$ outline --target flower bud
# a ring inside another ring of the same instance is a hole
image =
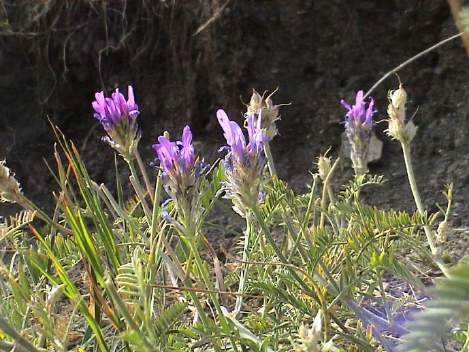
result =
[[[327,157],[326,155],[322,155],[320,156],[319,156],[317,164],[318,168],[318,172],[321,179],[322,180],[324,181],[329,173],[332,167],[331,157]]]
[[[254,89],[253,88],[253,93],[250,100],[249,104],[247,107],[247,113],[250,114],[257,114],[261,108],[262,106],[263,100],[263,96],[262,96]]]
[[[247,108],[246,116],[252,115],[256,117],[255,118],[260,120],[261,127],[265,134],[268,140],[273,139],[278,132],[276,126],[276,121],[280,119],[279,109],[282,104],[278,105],[274,104],[271,98],[276,91],[272,92],[268,97],[264,98],[264,94],[260,95],[257,91],[253,89],[253,93]]]
[[[439,244],[441,244],[445,243],[448,237],[449,230],[449,226],[446,220],[440,222],[439,226],[438,226],[436,239]]]
[[[407,94],[402,85],[403,84],[400,84],[399,89],[392,91],[389,92],[389,99],[393,108],[393,113],[397,113],[397,118],[404,122],[405,118],[405,105],[407,101]],[[388,111],[389,113],[389,108]]]
[[[0,161],[0,202],[21,203],[22,193],[21,188],[19,183],[11,172],[9,168],[5,165],[6,161]]]
[[[389,136],[400,141],[402,143],[410,143],[416,135],[417,127],[411,120],[406,123],[406,109],[405,105],[407,101],[407,94],[401,83],[398,90],[390,91],[388,95],[389,103],[387,111],[389,117],[388,122],[388,127],[387,132]]]

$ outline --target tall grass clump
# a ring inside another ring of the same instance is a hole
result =
[[[408,212],[380,208],[366,203],[361,196],[363,189],[387,187],[383,177],[368,172],[367,154],[377,106],[360,90],[353,104],[341,101],[346,110],[345,132],[350,144],[354,176],[337,191],[333,184],[338,162],[325,154],[319,157],[306,194],[298,194],[278,177],[270,145],[277,133],[276,122],[280,117],[280,107],[268,96],[254,92],[243,118],[245,130],[222,110],[215,112],[226,142],[221,149],[224,159],[209,166],[193,147],[191,127],[185,126],[179,139],[164,133],[153,144],[157,168],[148,175],[138,151],[142,131],[138,125],[139,108],[131,86],[125,95],[118,90],[108,96],[103,92],[96,93],[92,106],[106,136],[102,139],[123,159],[130,172],[128,183],[132,194],[125,192],[116,163],[116,185],[111,189],[92,180],[76,146],[54,126],[56,138],[55,210],[49,215],[26,197],[5,161],[0,162],[0,200],[17,204],[25,209],[0,223],[0,351],[293,351],[443,351],[453,345],[465,352],[469,345],[468,327],[469,267],[466,259],[452,267],[442,260],[451,209],[452,185],[445,190],[448,207],[433,213],[424,208],[412,167],[411,146],[418,129],[406,113],[407,93],[402,85],[389,93],[387,133],[400,144],[416,211]],[[213,245],[213,223],[208,219],[223,197],[230,201],[233,209],[245,222],[236,251],[220,259]],[[441,276],[429,286],[420,279],[429,272]]]

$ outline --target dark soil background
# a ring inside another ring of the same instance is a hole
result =
[[[358,89],[367,89],[388,70],[422,50],[457,32],[446,1],[442,0],[351,0],[243,0],[167,1],[121,0],[111,1],[19,0],[2,3],[0,11],[0,155],[16,173],[27,195],[47,207],[51,205],[53,180],[42,158],[52,163],[53,138],[48,119],[59,126],[80,148],[91,172],[97,182],[111,182],[114,178],[112,151],[100,141],[103,131],[93,118],[90,105],[95,91],[134,86],[141,113],[139,119],[144,135],[140,149],[149,163],[152,159],[151,143],[165,130],[178,135],[186,122],[193,128],[200,152],[212,160],[221,141],[221,133],[215,117],[215,110],[222,106],[232,117],[239,119],[253,87],[259,91],[279,89],[273,102],[292,104],[282,108],[282,119],[279,125],[281,135],[273,141],[273,151],[280,175],[300,191],[304,189],[316,157],[330,146],[334,155],[339,154],[344,112],[339,103],[340,98],[351,100]],[[436,210],[435,203],[445,201],[441,193],[446,183],[455,182],[455,196],[453,225],[459,228],[468,224],[469,156],[469,60],[460,40],[456,40],[415,62],[399,73],[409,94],[409,113],[419,108],[414,121],[420,128],[413,146],[413,154],[423,198],[431,210]],[[390,141],[384,134],[385,123],[377,125],[378,135],[385,143],[382,159],[370,167],[373,173],[384,174],[390,182],[366,195],[375,204],[413,210],[413,205],[398,143]],[[374,92],[379,112],[378,120],[385,118],[387,90],[397,87],[397,79],[392,77]],[[460,255],[467,249],[467,235],[456,232],[452,244]],[[341,170],[340,180],[345,180],[352,172],[346,167]],[[5,214],[12,209],[1,205],[0,212]]]

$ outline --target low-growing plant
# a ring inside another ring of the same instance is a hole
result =
[[[367,157],[375,111],[374,101],[359,90],[354,104],[341,103],[346,109],[345,132],[350,144],[354,175],[337,193],[331,186],[339,162],[326,155],[320,156],[306,194],[299,194],[278,178],[269,143],[276,136],[280,105],[272,103],[272,97],[254,92],[245,114],[246,138],[241,127],[220,109],[216,114],[226,140],[224,160],[209,165],[195,152],[190,127],[184,127],[180,141],[173,141],[166,131],[153,146],[159,167],[149,176],[138,150],[141,132],[137,122],[139,111],[131,86],[126,99],[117,89],[110,98],[99,92],[92,104],[97,118],[107,134],[105,140],[127,164],[133,194],[126,198],[116,163],[116,185],[113,190],[92,180],[75,145],[54,126],[58,147],[55,153],[57,190],[55,211],[49,215],[24,196],[20,185],[3,160],[0,164],[0,200],[19,204],[24,210],[0,224],[0,281],[0,350],[37,351],[95,350],[100,351],[415,351],[447,350],[451,340],[464,352],[469,346],[468,324],[469,269],[466,260],[451,268],[442,258],[452,200],[452,185],[446,189],[447,209],[432,213],[424,208],[414,176],[410,150],[417,128],[406,116],[407,93],[402,85],[389,93],[388,134],[401,144],[409,182],[417,209],[414,213],[376,207],[364,202],[361,193],[364,188],[387,187],[384,177],[369,174]],[[235,212],[246,221],[238,246],[221,260],[212,240],[215,233],[210,214],[222,204],[221,198],[228,198]],[[441,275],[436,285],[427,290],[429,275]]]

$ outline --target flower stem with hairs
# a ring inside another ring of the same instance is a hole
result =
[[[134,153],[135,158],[139,167],[141,173],[149,196],[152,203],[154,202],[154,191],[145,168],[145,165],[137,148],[135,148]]]
[[[410,147],[410,143],[401,142],[407,174],[411,190],[417,209],[420,215],[425,215],[425,209],[421,200],[420,194],[417,185],[414,173],[411,157]],[[446,265],[445,265],[440,257],[440,252],[435,242],[435,236],[429,225],[424,225],[424,231],[432,254],[436,263],[442,272],[446,275],[447,271]]]
[[[270,145],[271,144],[267,141],[264,146],[264,150],[266,158],[267,165],[269,170],[270,174],[272,177],[277,176],[277,173],[275,165],[271,151]]]

